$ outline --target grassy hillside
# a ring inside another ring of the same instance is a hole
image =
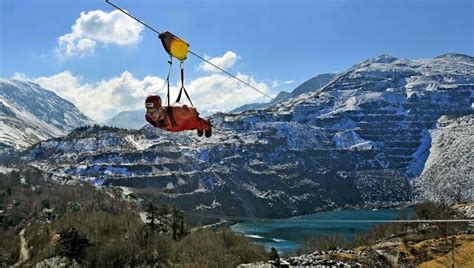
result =
[[[438,257],[436,256],[431,256],[436,258],[432,260],[421,264],[417,267],[424,268],[429,268],[460,267],[474,267],[474,239],[472,236],[468,239],[460,237],[456,237],[456,241],[463,241],[456,243],[456,249],[452,250],[446,254]],[[454,266],[452,265],[454,261]]]

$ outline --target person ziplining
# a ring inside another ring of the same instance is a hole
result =
[[[200,117],[195,106],[193,106],[191,99],[184,86],[184,62],[187,58],[188,53],[193,55],[251,88],[273,100],[275,99],[244,81],[195,53],[189,50],[189,44],[182,39],[167,31],[162,33],[156,30],[112,3],[108,0],[106,2],[126,15],[132,18],[157,34],[170,58],[168,62],[170,66],[167,78],[165,82],[167,87],[167,105],[163,107],[161,97],[157,95],[148,96],[145,101],[145,107],[147,110],[145,116],[146,121],[155,127],[172,132],[177,132],[187,130],[197,130],[198,137],[205,134],[206,138],[212,136],[212,126],[210,122]],[[171,105],[170,98],[170,75],[173,58],[179,60],[181,72],[181,87],[175,103],[179,103],[183,92],[184,92],[192,107],[185,105]]]
[[[170,66],[167,78],[165,82],[167,89],[167,106],[163,107],[161,97],[156,95],[149,96],[145,101],[145,106],[147,110],[145,117],[146,121],[155,127],[173,132],[177,132],[185,130],[197,130],[198,136],[202,136],[205,133],[206,138],[212,136],[212,128],[210,122],[201,118],[197,110],[193,105],[184,85],[184,60],[186,60],[189,49],[189,44],[180,38],[169,32],[159,33],[159,37],[166,51],[169,54],[170,58],[169,62]],[[170,106],[170,75],[173,58],[180,60],[181,87],[175,103],[179,103],[183,92],[184,92],[192,107],[185,105],[180,106],[176,105]]]
[[[145,106],[147,110],[145,117],[146,121],[155,127],[173,132],[177,132],[185,130],[197,130],[198,136],[202,136],[205,133],[206,138],[212,136],[212,130],[210,122],[199,117],[199,114],[195,107],[190,107],[186,105],[180,106],[162,106],[161,97],[154,95],[147,97],[145,102]]]

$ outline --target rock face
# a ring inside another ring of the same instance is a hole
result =
[[[416,184],[420,197],[424,199],[449,203],[462,202],[474,200],[474,114],[462,117],[449,119],[451,118],[444,116],[438,120],[437,128],[430,131],[430,136],[431,144],[429,156],[422,173]]]
[[[215,129],[211,139],[200,138],[193,132],[172,134],[148,127],[137,131],[129,131],[110,128],[79,128],[66,137],[43,142],[29,150],[27,158],[37,166],[60,177],[71,176],[81,180],[90,180],[97,184],[125,186],[137,189],[150,187],[161,190],[160,200],[174,203],[183,210],[210,214],[241,215],[265,217],[285,217],[313,212],[328,208],[382,201],[399,201],[411,198],[410,181],[420,175],[430,151],[429,130],[435,128],[438,118],[444,115],[464,115],[473,113],[474,89],[474,58],[465,55],[449,54],[432,59],[422,60],[403,60],[384,55],[358,64],[338,76],[324,87],[314,92],[304,94],[263,110],[246,111],[239,114],[216,114],[212,119]]]
[[[258,263],[242,264],[236,267],[240,268],[244,268],[289,267],[305,267],[328,268],[334,267],[349,268],[357,268],[367,266],[355,261],[359,258],[367,258],[365,252],[337,248],[337,249],[325,251],[316,251],[312,253],[288,258],[280,258],[279,263],[277,263],[273,260]],[[339,255],[343,255],[348,261],[339,261],[333,259],[338,256],[342,259]],[[384,263],[375,262],[376,267],[382,267]],[[349,257],[353,257],[352,261]]]
[[[25,81],[0,79],[0,149],[3,147],[12,147],[18,149],[23,149],[42,140],[64,135],[76,127],[92,122],[71,103],[61,98],[52,92],[42,88],[37,84]]]

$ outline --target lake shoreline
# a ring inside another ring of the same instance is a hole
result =
[[[342,206],[317,209],[312,213],[305,214],[305,213],[283,218],[259,218],[249,217],[248,216],[249,220],[237,220],[227,219],[221,220],[208,224],[201,226],[197,226],[192,229],[194,230],[211,228],[212,229],[217,229],[223,227],[231,227],[236,224],[248,221],[251,219],[262,220],[287,220],[295,218],[302,217],[319,213],[329,212],[333,212],[349,210],[368,210],[391,209],[399,209],[397,210],[407,209],[415,206],[421,201],[401,201],[399,202],[380,202],[368,203],[357,205],[346,205]]]
[[[354,209],[343,209],[327,211],[281,219],[270,219],[250,221],[241,221],[230,225],[231,230],[235,233],[243,235],[251,239],[253,243],[264,245],[268,249],[274,247],[281,252],[295,252],[303,241],[308,237],[312,235],[324,236],[341,235],[345,240],[350,241],[357,235],[362,234],[367,232],[380,221],[389,221],[399,218],[403,209],[408,209],[407,214],[413,213],[413,208],[404,204],[401,206],[393,206],[381,208],[381,205],[376,208],[372,206]]]

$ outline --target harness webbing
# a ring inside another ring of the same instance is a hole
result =
[[[174,116],[172,111],[173,107],[172,106],[168,106],[166,109],[166,115],[169,119],[171,123],[172,126],[175,127],[176,127],[176,124]]]
[[[181,98],[181,97],[183,90],[190,103],[193,107],[193,104],[184,86],[184,70],[183,63],[181,60],[180,64],[181,72],[181,88],[179,92],[178,97],[177,96],[176,102],[179,102]]]
[[[170,65],[166,81],[167,87],[167,104],[169,108],[170,106],[170,77],[172,65],[172,58],[170,55],[170,60],[168,62]]]

